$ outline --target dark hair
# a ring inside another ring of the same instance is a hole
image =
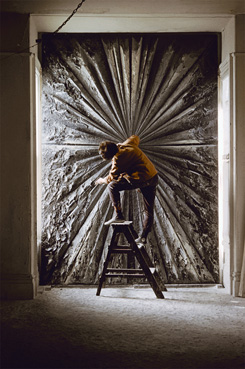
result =
[[[99,153],[102,157],[102,158],[107,160],[112,159],[114,155],[118,152],[118,148],[116,144],[112,142],[106,141],[105,141],[101,143],[99,147]]]

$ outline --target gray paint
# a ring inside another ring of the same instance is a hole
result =
[[[140,147],[147,153],[158,169],[160,178],[156,200],[154,228],[149,239],[148,250],[163,280],[169,283],[201,283],[218,281],[218,257],[217,174],[217,36],[209,34],[112,35],[62,35],[44,38],[43,61],[43,202],[42,266],[41,277],[42,283],[97,283],[111,231],[102,224],[113,213],[105,186],[94,186],[96,177],[107,175],[109,164],[102,161],[98,154],[98,144],[105,139],[121,142],[132,134],[138,134],[141,139]],[[135,230],[140,231],[142,202],[141,195],[136,190],[132,193],[124,193],[123,207],[126,218],[134,220]],[[118,259],[115,264],[121,265],[127,261]]]

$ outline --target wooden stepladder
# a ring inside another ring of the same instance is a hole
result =
[[[157,298],[164,298],[162,291],[166,291],[166,288],[160,279],[158,274],[149,257],[145,248],[143,244],[136,244],[135,239],[135,232],[132,225],[132,221],[125,221],[122,223],[110,223],[113,228],[113,232],[107,255],[104,264],[103,270],[99,280],[99,283],[96,295],[99,296],[102,288],[102,286],[105,282],[106,278],[119,277],[123,277],[142,278],[146,277],[154,292]],[[139,263],[142,269],[131,269],[109,268],[108,266],[113,254],[122,254],[124,253],[131,253],[135,256]],[[118,245],[119,238],[120,234],[124,234],[128,242],[128,245]]]

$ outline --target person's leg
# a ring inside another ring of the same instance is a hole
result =
[[[139,185],[133,185],[129,183],[125,178],[120,181],[113,181],[108,184],[108,190],[110,198],[116,212],[116,217],[113,218],[105,223],[107,225],[115,221],[119,220],[123,220],[123,217],[120,200],[120,191],[128,190],[132,190],[137,188],[141,188],[140,189],[143,195],[144,203],[144,210],[143,231],[140,237],[145,239],[150,231],[153,223],[153,212],[156,189],[158,182],[158,176],[156,175],[150,180],[146,183]]]
[[[105,223],[107,225],[113,222],[113,221],[117,221],[124,220],[120,201],[120,191],[129,190],[131,190],[135,188],[128,182],[124,179],[120,180],[122,181],[111,181],[108,185],[108,190],[111,202],[116,212],[116,217],[114,217],[110,220]]]
[[[144,205],[144,210],[143,229],[141,235],[142,242],[145,242],[148,235],[151,230],[153,224],[154,214],[154,204],[156,192],[156,188],[158,183],[158,179],[157,176],[155,176],[149,181],[149,185],[145,187],[140,188],[141,191],[143,195]]]

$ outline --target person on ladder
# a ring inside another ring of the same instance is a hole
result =
[[[104,160],[112,160],[112,165],[108,176],[104,178],[98,178],[95,183],[98,184],[107,184],[110,198],[116,212],[115,216],[104,224],[108,225],[114,222],[123,222],[124,219],[121,207],[120,196],[120,191],[138,189],[142,192],[144,201],[144,212],[143,229],[140,237],[135,240],[138,243],[145,243],[148,235],[152,227],[153,221],[153,211],[156,192],[156,188],[158,183],[158,176],[157,171],[154,165],[138,146],[140,141],[140,137],[133,135],[124,142],[118,144],[108,141],[101,142],[99,149],[99,153]]]

